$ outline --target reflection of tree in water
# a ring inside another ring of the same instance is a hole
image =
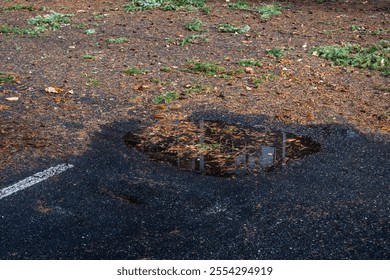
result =
[[[320,145],[307,138],[284,132],[262,132],[219,121],[201,121],[197,123],[188,121],[182,121],[175,123],[160,123],[126,135],[125,142],[130,146],[134,146],[140,149],[154,160],[169,162],[184,170],[188,170],[207,175],[212,175],[225,177],[230,176],[249,174],[256,174],[263,171],[270,171],[277,167],[285,164],[291,160],[299,160],[304,156],[319,151]]]

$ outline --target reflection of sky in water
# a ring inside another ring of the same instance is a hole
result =
[[[269,166],[273,164],[274,163],[275,153],[276,149],[274,147],[262,146],[261,145],[261,149],[260,164],[263,166]]]
[[[275,131],[263,132],[216,121],[202,121],[198,123],[182,121],[175,124],[170,123],[169,125],[158,124],[153,127],[149,127],[134,134],[129,133],[125,138],[125,142],[130,146],[139,148],[151,158],[158,161],[167,161],[182,170],[187,170],[202,174],[226,177],[239,175],[254,174],[265,171],[271,171],[276,167],[284,165],[290,160],[300,160],[303,156],[320,151],[320,145],[307,138],[288,133]],[[197,150],[196,147],[202,147],[203,151]],[[159,141],[155,141],[157,134]]]

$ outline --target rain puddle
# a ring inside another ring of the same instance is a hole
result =
[[[228,177],[253,174],[254,175],[266,171],[271,171],[278,167],[286,164],[290,161],[301,159],[305,156],[320,151],[320,145],[309,138],[278,131],[261,131],[219,121],[209,121],[205,120],[200,122],[183,121],[172,123],[159,123],[127,134],[124,138],[125,143],[130,147],[134,147],[140,150],[153,160],[168,162],[182,170],[190,171],[205,175]]]

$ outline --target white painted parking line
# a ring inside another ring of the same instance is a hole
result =
[[[75,167],[71,164],[61,164],[54,167],[52,167],[44,171],[35,174],[10,186],[0,190],[0,199],[1,199],[19,191],[27,188],[45,180],[51,177],[59,174],[69,169]]]

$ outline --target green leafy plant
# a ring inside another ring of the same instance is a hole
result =
[[[261,7],[256,9],[261,15],[261,19],[264,20],[268,20],[271,16],[280,15],[283,8],[279,3],[272,3],[274,4],[265,5],[265,4]]]
[[[351,28],[352,31],[356,32],[357,31],[362,31],[366,29],[362,26],[356,25],[352,25]]]
[[[27,23],[32,25],[46,27],[50,27],[51,30],[54,31],[60,28],[62,24],[70,23],[71,21],[70,17],[72,17],[75,15],[71,14],[63,14],[52,11],[51,12],[51,13],[44,16],[39,16],[27,20]]]
[[[127,38],[123,37],[119,37],[117,38],[113,38],[107,39],[107,41],[108,43],[117,44],[125,43],[129,41]]]
[[[249,32],[250,28],[249,24],[242,27],[237,27],[231,24],[227,23],[221,23],[220,25],[219,23],[218,29],[220,32],[237,33],[244,33]]]
[[[6,7],[1,9],[2,12],[6,12],[20,10],[26,10],[33,11],[34,9],[33,5],[16,4],[8,7]]]
[[[210,92],[211,90],[211,89],[202,85],[189,85],[185,91],[184,94],[187,95],[192,95],[193,93],[206,92]]]
[[[146,10],[150,10],[158,8],[162,10],[194,10],[198,9],[207,12],[209,11],[208,7],[204,3],[208,0],[129,0],[130,3],[124,6],[124,10],[128,12],[132,12]]]
[[[154,98],[152,102],[155,104],[159,104],[163,103],[168,104],[178,99],[179,98],[179,94],[177,92],[173,91],[171,92],[167,92],[160,95]]]
[[[185,28],[190,31],[195,31],[199,32],[204,31],[204,25],[202,21],[198,19],[193,19],[193,20],[185,24]]]
[[[87,59],[91,60],[95,59],[95,56],[91,55],[85,55],[81,58],[87,60],[89,60]]]
[[[189,61],[189,67],[188,71],[194,73],[204,73],[208,75],[213,76],[226,73],[227,71],[225,68],[218,65],[214,63],[205,62],[195,61]]]
[[[96,30],[92,28],[93,29],[88,29],[83,31],[84,34],[88,34],[89,35],[97,33],[96,32]]]
[[[253,59],[243,59],[238,62],[239,65],[244,67],[251,66],[261,66],[261,62]]]
[[[196,43],[207,41],[207,35],[197,34],[195,35],[190,35],[183,38],[181,38],[167,39],[167,44],[170,45],[177,45],[184,46],[188,44]]]
[[[261,85],[259,84],[261,84],[266,81],[273,81],[275,78],[274,74],[270,74],[266,73],[268,74],[264,74],[259,78],[253,80],[253,83],[256,89],[257,88]]]
[[[39,16],[27,20],[27,23],[31,25],[35,25],[35,29],[26,28],[22,28],[14,26],[2,25],[0,28],[0,33],[5,34],[10,34],[23,35],[25,34],[34,36],[35,35],[46,32],[49,27],[53,31],[54,31],[60,28],[62,24],[69,23],[73,14],[62,14],[52,11],[51,13],[44,16]]]
[[[240,10],[247,10],[245,11],[251,10],[251,6],[245,1],[241,0],[238,1],[233,3],[228,3],[228,7],[231,9]]]
[[[126,74],[130,75],[145,74],[150,71],[141,69],[133,68],[127,68],[127,69],[123,71]]]
[[[380,41],[379,43],[366,48],[364,48],[357,44],[347,44],[344,46],[337,45],[325,46],[321,46],[310,50],[309,53],[316,56],[330,60],[332,65],[341,66],[352,66],[361,68],[365,68],[382,71],[385,76],[389,75],[390,57],[390,45],[389,41]]]
[[[15,77],[12,75],[1,72],[0,73],[0,84],[5,83],[15,82]]]
[[[195,43],[196,43],[200,41],[207,41],[207,36],[205,35],[190,35],[192,36],[187,36],[182,39],[179,44],[181,45],[179,46],[184,46],[188,44]]]
[[[244,72],[242,68],[233,70],[227,69],[217,64],[208,62],[194,61],[190,60],[189,62],[188,60],[188,67],[185,71],[192,73],[203,73],[210,76],[217,76],[223,78],[231,78],[231,76],[239,74]]]
[[[284,51],[281,49],[275,48],[273,48],[267,51],[268,56],[269,55],[277,58],[285,56],[284,55]]]
[[[0,27],[0,33],[3,34],[9,34],[24,35],[24,34],[33,36],[43,33],[47,30],[45,26],[36,27],[33,29],[25,28],[21,28],[13,26],[4,25]]]

